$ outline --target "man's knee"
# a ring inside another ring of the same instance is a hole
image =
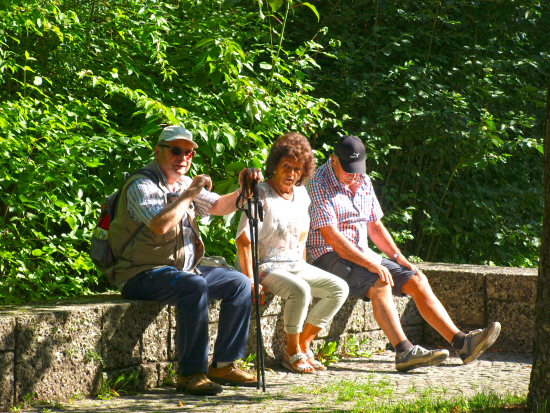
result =
[[[383,300],[387,300],[392,298],[392,294],[391,285],[386,283],[379,279],[377,279],[368,290],[366,295],[372,302]]]
[[[224,299],[232,299],[236,298],[250,301],[251,293],[251,280],[245,275],[237,271],[231,270],[226,275],[226,282],[223,288],[225,291],[222,295]]]
[[[406,294],[410,296],[414,299],[421,296],[428,294],[433,294],[430,285],[426,276],[420,271],[419,271],[403,284],[402,290],[401,288],[402,293]]]

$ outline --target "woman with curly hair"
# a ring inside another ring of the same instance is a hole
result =
[[[302,134],[291,132],[280,136],[272,145],[266,164],[266,176],[270,178],[259,184],[259,195],[264,211],[263,223],[259,222],[258,247],[260,304],[264,304],[265,293],[270,291],[286,300],[284,311],[284,326],[287,342],[283,366],[295,373],[313,373],[317,370],[325,370],[324,366],[314,358],[310,345],[320,330],[324,328],[343,304],[349,292],[348,284],[338,277],[305,263],[305,247],[310,222],[308,211],[310,200],[307,192],[303,185],[313,174],[315,167],[315,159],[308,141]],[[242,214],[236,237],[238,251],[236,268],[253,280],[250,237],[246,216]],[[312,296],[320,298],[307,316],[307,310]]]

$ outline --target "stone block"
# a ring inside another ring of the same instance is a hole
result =
[[[131,301],[121,304],[103,306],[103,345],[102,352],[107,370],[122,368],[126,366],[140,364],[142,355],[142,338],[150,325],[154,325],[159,314],[163,314],[163,305],[154,302],[146,301]],[[154,341],[154,336],[152,332],[151,335],[147,337]],[[155,354],[153,349],[152,358]],[[166,338],[166,347],[168,342]]]
[[[421,324],[417,324],[415,325],[403,325],[403,330],[406,336],[409,341],[414,344],[418,344],[423,342],[423,336],[424,326]]]
[[[0,316],[0,351],[5,350],[13,350],[15,347],[15,329],[16,321],[15,316]]]
[[[516,302],[535,303],[536,299],[537,283],[537,275],[532,275],[498,274],[487,274],[487,300],[499,300],[511,302]]]
[[[321,330],[318,335],[319,338],[338,336],[344,333],[356,333],[364,331],[365,321],[365,306],[364,301],[353,297],[348,297],[347,299],[340,309],[326,327]]]
[[[434,269],[430,268],[422,270],[428,279],[433,291],[449,314],[451,318],[459,328],[476,327],[485,323],[485,274],[476,272],[476,267],[470,272],[461,268],[453,272],[444,269],[447,267],[440,265]],[[450,266],[450,268],[459,267],[463,266]],[[440,270],[439,267],[445,267]],[[471,266],[464,266],[467,268]]]
[[[487,305],[489,318],[488,322],[499,321],[502,327],[500,335],[492,348],[501,351],[520,352],[529,352],[533,351],[533,344],[535,328],[535,304],[525,303],[513,303],[489,300]]]
[[[208,354],[211,355],[213,354],[215,342],[217,338],[218,328],[218,323],[211,323],[213,322],[209,323],[209,339],[208,346],[209,346],[208,350]]]
[[[168,361],[176,361],[178,360],[177,345],[177,331],[174,327],[173,329],[170,329],[169,336]]]
[[[422,329],[422,335],[421,339],[417,342],[412,342],[415,344],[419,344],[425,347],[448,347],[449,343],[432,327],[426,323],[424,323]],[[465,330],[466,334],[469,330]]]
[[[139,390],[146,390],[154,388],[159,386],[159,367],[158,363],[150,363],[146,364],[141,364],[139,371]]]
[[[263,342],[265,365],[269,367],[278,366],[282,360],[286,344],[286,335],[284,331],[284,322],[282,316],[267,316],[261,318],[261,326]],[[251,322],[246,354],[257,354],[256,325],[255,318]]]
[[[272,316],[276,315],[283,314],[285,302],[280,296],[274,295],[270,292],[266,294],[265,302],[263,306],[260,306],[260,312],[261,316]],[[253,316],[255,317],[254,313],[255,309],[255,305],[254,302],[252,306],[253,312]]]
[[[219,317],[221,300],[210,300],[209,303],[209,321],[212,322],[216,322],[216,324],[219,320]]]
[[[0,409],[5,410],[12,406],[14,399],[14,352],[6,352],[4,353],[0,353]]]
[[[146,363],[167,360],[168,355],[169,337],[170,332],[169,325],[169,315],[168,308],[164,307],[160,311],[155,319],[146,327],[142,337],[142,347],[141,364]]]
[[[26,394],[37,393],[38,400],[68,400],[74,393],[93,394],[97,389],[101,376],[101,308],[97,306],[77,306],[73,307],[59,307],[56,311],[30,313],[17,316],[15,374],[16,402],[20,401]]]
[[[413,300],[409,297],[393,297],[394,303],[396,307],[402,326],[417,325],[422,324],[424,321],[417,308]]]

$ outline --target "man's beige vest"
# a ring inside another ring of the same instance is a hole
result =
[[[144,175],[133,175],[123,186],[115,218],[110,225],[108,239],[117,264],[107,273],[110,283],[118,284],[128,280],[143,271],[161,267],[170,266],[182,270],[184,263],[184,253],[181,222],[165,234],[161,235],[155,234],[148,226],[144,226],[134,239],[121,251],[122,247],[141,224],[133,219],[129,214],[127,206],[126,190],[129,185],[136,180],[144,177]],[[198,228],[194,207],[192,202],[187,212],[190,225],[195,235],[195,254],[193,264],[193,270],[204,256],[204,246]],[[163,180],[162,175],[155,161],[151,161],[146,167],[151,170],[158,176],[160,189],[166,194],[170,193]],[[182,190],[186,190],[192,182],[191,178],[183,176]],[[165,206],[170,202],[165,194]]]

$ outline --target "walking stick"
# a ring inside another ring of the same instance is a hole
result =
[[[256,333],[258,365],[257,372],[257,389],[260,389],[260,381],[262,384],[263,393],[266,391],[265,370],[263,348],[263,341],[261,329],[260,310],[259,278],[258,259],[258,219],[263,222],[263,209],[262,204],[259,200],[257,184],[257,180],[251,180],[246,174],[244,177],[243,189],[236,202],[237,209],[246,213],[249,223],[252,253],[252,261],[254,285],[255,304],[256,314]],[[244,199],[246,198],[248,202],[248,209],[244,208]],[[243,202],[239,208],[239,201]]]

